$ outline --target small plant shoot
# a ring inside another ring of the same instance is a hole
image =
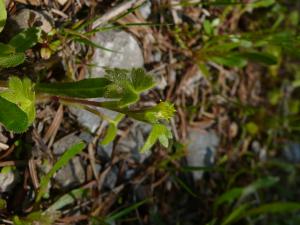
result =
[[[158,140],[163,146],[168,147],[169,140],[172,136],[167,124],[172,117],[175,111],[174,106],[168,102],[161,102],[155,106],[138,110],[131,107],[130,106],[138,101],[141,93],[154,87],[155,83],[151,75],[146,73],[144,69],[140,68],[134,68],[130,70],[120,69],[106,69],[106,74],[104,78],[92,78],[74,82],[46,83],[33,83],[27,78],[21,79],[15,76],[10,76],[6,90],[0,92],[0,102],[2,107],[0,109],[0,122],[9,130],[16,133],[25,132],[35,120],[35,113],[36,95],[41,97],[50,99],[54,96],[58,98],[61,102],[65,104],[89,106],[106,108],[121,113],[114,120],[107,118],[109,125],[106,136],[102,142],[105,145],[113,141],[117,133],[117,126],[124,116],[127,115],[135,119],[152,124],[153,128],[145,145],[142,151],[149,150]],[[102,102],[91,101],[90,98],[101,98],[107,100]],[[7,114],[8,111],[15,112]]]

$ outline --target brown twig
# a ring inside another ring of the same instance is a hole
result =
[[[126,1],[118,5],[110,10],[98,19],[93,23],[92,29],[95,29],[101,25],[116,17],[133,7],[137,5],[141,4],[145,2],[145,0],[132,0],[130,1]]]

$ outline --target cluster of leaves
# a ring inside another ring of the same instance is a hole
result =
[[[30,79],[26,78],[21,79],[15,76],[10,76],[8,82],[2,82],[2,87],[0,91],[0,122],[6,129],[15,133],[23,133],[31,126],[35,119],[36,113],[35,105],[37,96],[48,97],[51,99],[53,95],[63,103],[74,105],[85,108],[101,116],[109,122],[109,126],[101,144],[105,145],[113,141],[117,134],[117,127],[120,121],[127,115],[135,119],[152,124],[153,128],[144,146],[140,151],[148,151],[158,140],[163,146],[168,147],[172,134],[167,125],[168,121],[173,115],[175,111],[174,106],[167,102],[161,102],[155,106],[142,109],[132,109],[132,105],[139,101],[141,94],[146,91],[154,87],[155,83],[151,75],[146,73],[144,69],[140,68],[135,68],[131,70],[106,68],[106,75],[102,78],[94,78],[71,82],[47,83],[33,83]],[[25,52],[41,41],[41,31],[36,28],[30,28],[21,32],[15,36],[7,43],[0,43],[0,68],[6,68],[18,66],[24,62],[26,57]],[[17,216],[13,217],[13,223],[17,225],[24,225],[36,223],[47,224],[52,224],[59,215],[58,210],[66,205],[74,203],[74,196],[82,199],[85,189],[72,190],[71,196],[67,194],[62,197],[45,211],[34,211],[24,218]],[[68,163],[75,155],[80,153],[87,146],[83,143],[78,143],[67,150],[48,173],[42,177],[36,199],[36,205],[40,202],[43,197],[47,196],[48,189],[48,185],[52,176],[60,169]],[[89,104],[96,107],[103,107],[120,113],[113,119],[107,117],[101,114],[96,110],[89,108]],[[5,3],[0,0],[0,32],[5,24],[6,16]],[[97,102],[90,100],[92,98],[105,98],[104,102]],[[112,218],[118,218],[119,214]],[[43,50],[40,55],[43,57]]]
[[[164,146],[168,147],[168,140],[172,137],[171,133],[164,123],[170,119],[175,111],[173,105],[166,102],[162,102],[156,106],[151,108],[140,110],[132,110],[128,107],[137,102],[142,92],[146,91],[155,86],[153,77],[140,68],[135,68],[131,70],[113,68],[115,69],[106,68],[106,75],[102,78],[97,78],[87,79],[75,82],[53,83],[41,83],[33,84],[30,80],[26,78],[22,80],[16,77],[10,77],[6,90],[0,92],[0,122],[9,130],[18,133],[25,132],[35,119],[35,93],[44,94],[62,97],[62,101],[66,103],[72,103],[90,104],[89,100],[82,101],[82,99],[99,98],[104,98],[109,101],[94,103],[94,106],[103,107],[116,111],[120,113],[115,119],[105,118],[109,120],[109,126],[107,134],[102,143],[107,144],[113,140],[117,133],[117,125],[125,115],[153,124],[153,129],[143,150],[144,151],[149,150],[158,139]],[[7,43],[0,43],[0,68],[14,67],[24,62],[26,50],[33,47],[39,40],[42,32],[37,28],[33,27],[23,31],[15,36]],[[3,29],[7,15],[4,2],[0,1],[0,31]],[[63,98],[68,97],[68,100]]]
[[[33,27],[25,30],[21,32],[16,35],[7,43],[0,43],[0,68],[5,68],[18,66],[24,62],[26,58],[25,51],[33,47],[38,41],[41,33],[40,29]]]
[[[280,30],[277,29],[282,20],[282,15],[279,15],[276,22],[270,27],[256,32],[250,31],[242,33],[228,34],[219,32],[218,27],[221,19],[217,18],[213,20],[206,19],[203,24],[204,32],[204,44],[202,48],[195,52],[195,57],[201,62],[211,61],[217,64],[229,67],[237,67],[241,68],[246,66],[249,61],[269,66],[279,64],[281,53],[299,58],[300,54],[298,50],[300,42],[296,30],[287,28]],[[217,1],[209,4],[232,5],[228,7],[237,9],[239,17],[246,12],[250,12],[257,9],[272,7],[278,11],[280,4],[273,0],[257,0],[245,5],[240,1]],[[227,9],[222,17],[226,18],[227,13],[231,11]]]
[[[175,111],[173,105],[167,102],[162,102],[155,106],[150,108],[139,110],[131,110],[129,106],[139,100],[139,95],[143,92],[151,88],[154,84],[153,78],[142,69],[139,68],[130,70],[108,69],[105,78],[91,78],[75,82],[45,83],[40,83],[34,84],[27,78],[22,80],[17,77],[10,77],[7,89],[0,93],[0,103],[2,107],[0,111],[0,121],[7,129],[17,133],[25,132],[35,119],[35,93],[44,94],[52,96],[61,97],[62,102],[69,103],[79,103],[85,105],[92,104],[97,107],[104,107],[121,113],[114,120],[109,119],[110,125],[106,136],[103,143],[106,144],[113,140],[116,135],[117,131],[116,127],[125,114],[139,120],[153,124],[153,129],[143,150],[149,150],[158,139],[164,146],[168,147],[168,141],[172,136],[169,130],[164,123],[168,121],[173,115]],[[111,101],[95,102],[80,99],[100,98],[100,96]]]

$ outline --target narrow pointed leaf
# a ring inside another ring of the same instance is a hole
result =
[[[68,163],[74,156],[78,154],[84,149],[86,145],[82,142],[81,142],[74,145],[64,153],[58,161],[57,161],[49,172],[49,173],[42,177],[40,184],[40,188],[36,199],[36,202],[39,202],[45,193],[46,193],[48,184],[50,180],[56,172]]]
[[[241,57],[248,60],[259,63],[267,65],[273,65],[277,64],[277,58],[274,56],[268,53],[262,52],[246,52],[238,54]]]

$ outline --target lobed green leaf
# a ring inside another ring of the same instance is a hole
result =
[[[0,58],[0,67],[6,68],[13,67],[17,66],[21,64],[25,61],[25,57],[26,58],[24,53],[14,53],[12,54],[2,55],[1,53]]]
[[[154,124],[150,133],[144,145],[141,150],[141,152],[145,152],[149,151],[154,144],[158,141],[165,147],[167,148],[169,144],[169,139],[173,138],[172,137],[172,133],[171,132],[165,125],[161,124]]]
[[[11,102],[0,96],[0,106],[1,104],[0,111],[0,121],[5,127],[8,130],[16,133],[20,133],[26,131],[28,127],[28,118],[25,112],[20,109],[17,105]]]
[[[26,78],[22,80],[17,77],[10,77],[9,82],[9,88],[1,93],[0,92],[0,96],[13,103],[17,105],[27,116],[27,122],[28,120],[27,126],[30,126],[33,121],[34,121],[35,117],[35,94],[33,90],[33,85],[30,80]]]

